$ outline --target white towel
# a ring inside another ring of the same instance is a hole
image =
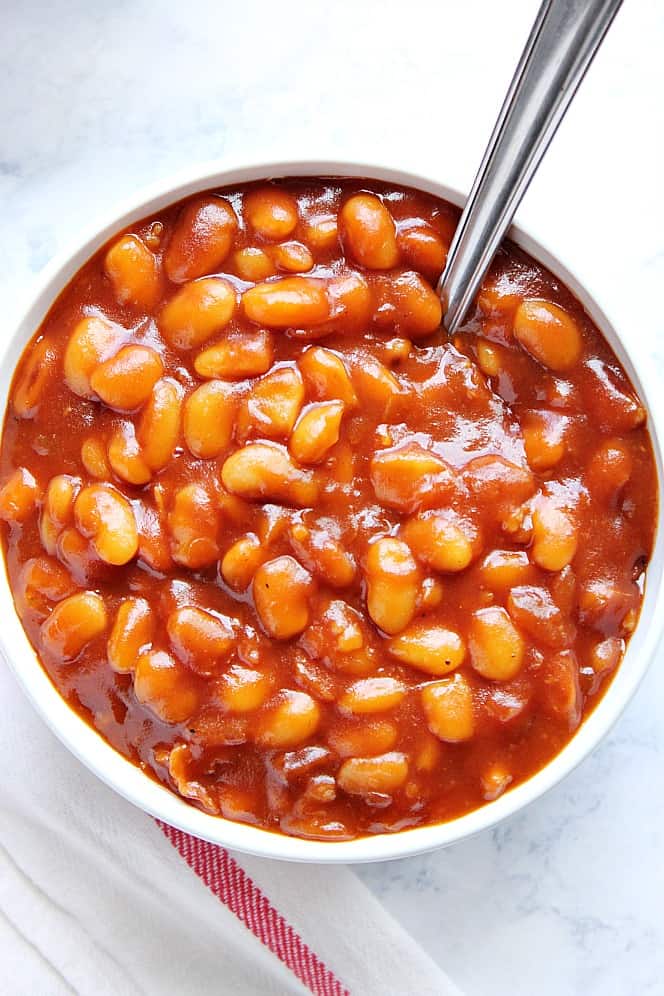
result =
[[[348,867],[287,864],[227,853],[174,831],[172,835],[194,865],[203,861],[208,880],[225,874],[226,899],[245,919],[278,952],[279,958],[206,886],[155,821],[112,792],[67,752],[36,715],[4,662],[0,664],[0,991],[7,996],[56,996],[68,993],[102,996],[229,994],[236,996],[313,992],[322,996],[411,996],[458,996],[458,990],[406,932],[391,918]]]

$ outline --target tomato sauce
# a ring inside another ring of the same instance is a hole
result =
[[[0,450],[0,512],[7,571],[18,613],[43,666],[64,699],[114,747],[149,775],[207,812],[297,836],[336,840],[444,821],[486,804],[541,769],[562,749],[603,694],[637,622],[657,515],[656,473],[645,411],[613,352],[573,294],[540,264],[510,242],[502,246],[462,331],[448,339],[435,289],[458,218],[457,208],[425,193],[370,181],[314,178],[255,184],[196,195],[120,232],[82,267],[54,304],[18,363]]]

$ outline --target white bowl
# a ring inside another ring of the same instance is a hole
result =
[[[664,537],[660,521],[657,526],[654,550],[647,573],[645,593],[639,624],[629,643],[626,655],[602,700],[565,748],[537,774],[484,807],[445,823],[342,842],[318,842],[290,837],[205,814],[152,780],[110,746],[65,703],[39,663],[18,619],[4,570],[0,570],[0,648],[32,702],[59,739],[94,773],[133,804],[154,816],[193,835],[238,851],[279,859],[318,862],[363,862],[403,857],[445,846],[491,827],[526,806],[556,784],[592,751],[618,718],[638,686],[654,654],[664,626]],[[198,191],[272,177],[320,175],[370,178],[415,187],[461,206],[464,196],[435,180],[373,164],[302,160],[229,166],[214,163],[140,193],[92,230],[72,251],[52,262],[44,271],[26,312],[12,333],[4,334],[0,359],[0,410],[5,411],[12,374],[22,351],[69,280],[100,246],[120,229]],[[567,270],[547,248],[516,227],[509,234],[514,241],[558,276],[576,295],[612,347],[649,412],[650,432],[655,454],[660,494],[664,478],[660,435],[664,429],[657,391],[629,354],[619,334],[589,292],[583,281]]]

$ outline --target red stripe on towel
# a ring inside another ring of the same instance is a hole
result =
[[[217,898],[229,908],[261,942],[277,956],[315,996],[350,996],[349,992],[276,909],[240,866],[224,848],[199,839],[160,821],[156,821],[159,827],[192,869],[204,882]]]

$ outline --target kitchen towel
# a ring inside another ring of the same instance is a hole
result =
[[[189,996],[225,994],[273,996],[309,992],[321,996],[459,996],[459,990],[384,909],[348,867],[291,864],[233,854],[153,820],[110,790],[68,753],[33,710],[6,665],[0,661],[0,991],[7,996],[59,996],[72,993],[100,996]]]

